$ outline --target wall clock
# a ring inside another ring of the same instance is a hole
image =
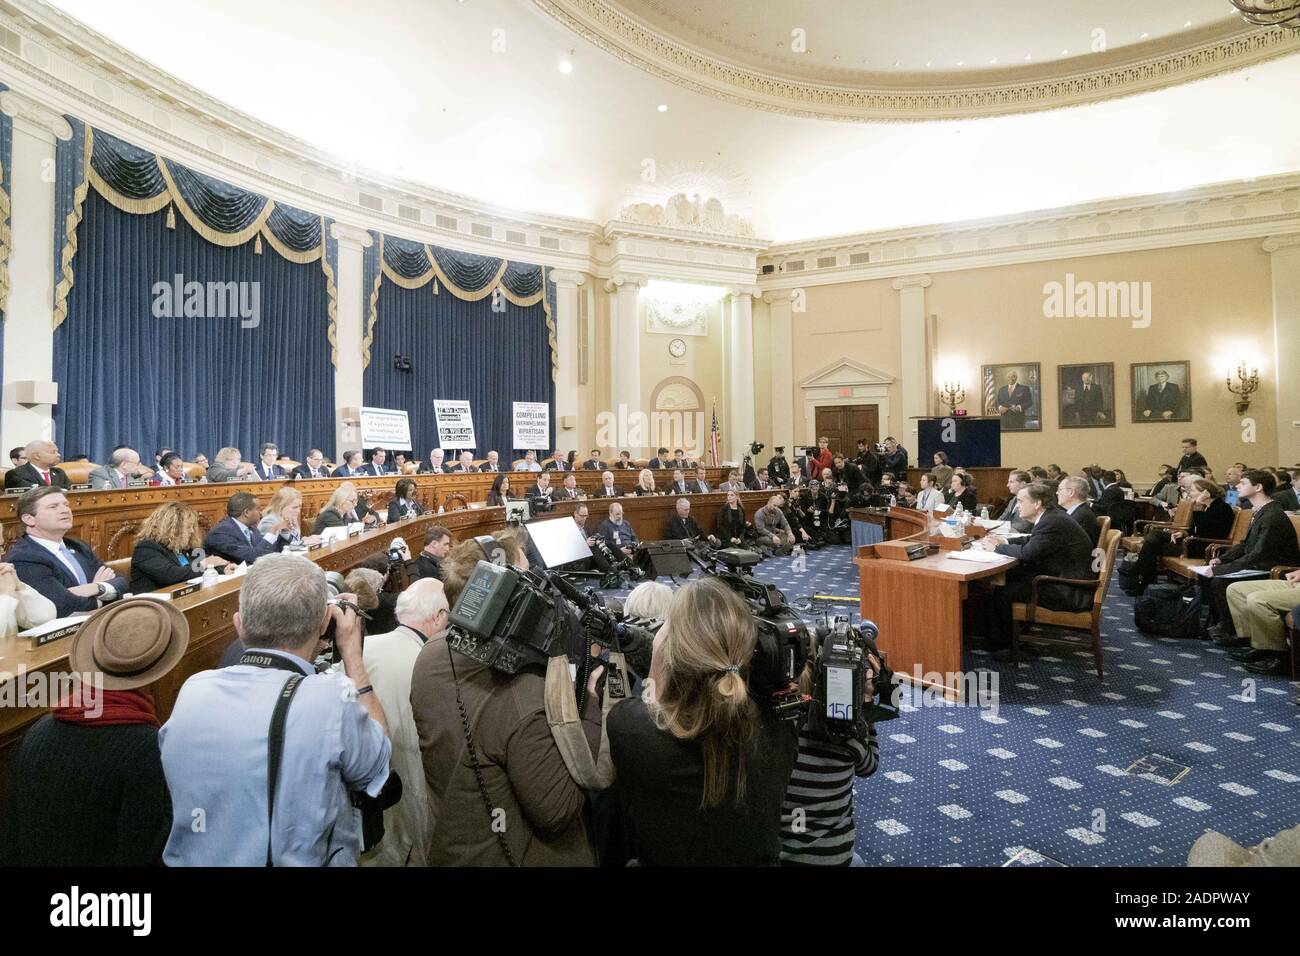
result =
[[[673,338],[669,344],[669,354],[675,358],[680,358],[684,356],[687,348],[686,343],[682,338]]]

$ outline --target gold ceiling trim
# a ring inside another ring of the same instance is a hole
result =
[[[907,78],[916,85],[890,88],[882,74],[860,73],[869,85],[825,82],[770,73],[724,59],[654,29],[605,0],[533,0],[536,5],[567,28],[608,53],[651,74],[698,93],[745,106],[793,116],[844,121],[917,121],[1010,115],[1085,104],[1152,91],[1240,69],[1300,51],[1300,32],[1259,27],[1233,26],[1233,33],[1172,50],[1161,44],[1159,52],[1092,69],[1042,75],[1043,66],[1022,67],[1000,73],[980,71],[975,82],[954,73],[952,82],[940,85],[927,76]]]

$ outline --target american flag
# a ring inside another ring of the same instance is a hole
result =
[[[712,413],[712,420],[710,440],[710,445],[711,467],[717,467],[719,463],[719,455],[720,433],[715,404]]]

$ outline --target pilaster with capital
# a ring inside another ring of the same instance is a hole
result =
[[[764,294],[763,299],[769,305],[770,325],[771,397],[772,403],[771,418],[772,444],[792,447],[795,439],[794,426],[795,393],[793,367],[793,306],[795,299],[795,290],[775,290]]]
[[[912,449],[916,449],[917,419],[931,414],[930,392],[929,345],[927,334],[925,291],[931,284],[930,275],[915,275],[895,278],[891,286],[899,293],[901,328],[901,348],[900,375],[902,390],[904,427]]]
[[[333,460],[338,461],[344,449],[361,447],[359,429],[354,425],[345,424],[340,410],[345,407],[361,407],[364,403],[362,350],[369,293],[362,288],[364,250],[373,244],[373,238],[367,230],[336,221],[330,225],[331,235],[338,243],[338,265],[335,280],[337,292],[337,311],[335,325],[336,365],[335,369],[336,441]],[[417,456],[423,454],[422,449],[413,449]]]
[[[1285,464],[1300,462],[1300,390],[1295,387],[1295,369],[1288,362],[1300,355],[1300,233],[1267,238],[1261,246],[1269,254],[1275,341],[1272,375],[1277,409],[1278,460]]]
[[[723,425],[723,436],[726,444],[723,453],[728,460],[738,462],[742,460],[749,443],[755,439],[755,408],[752,300],[761,293],[755,286],[729,288],[724,325],[724,381],[727,400],[727,420]]]
[[[557,445],[570,445],[574,439],[577,426],[579,406],[578,373],[578,327],[577,320],[579,287],[585,284],[586,278],[582,273],[554,269],[547,274],[556,287],[556,336],[558,363],[555,398],[556,434]],[[569,441],[560,443],[561,432]]]
[[[618,413],[621,405],[625,407],[627,413],[645,411],[641,392],[640,353],[639,298],[642,289],[649,283],[647,277],[615,273],[603,286],[610,299],[610,327],[611,411]]]

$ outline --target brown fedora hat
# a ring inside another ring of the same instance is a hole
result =
[[[185,617],[171,602],[145,598],[130,598],[108,605],[94,612],[74,635],[69,657],[70,668],[74,673],[102,673],[102,687],[107,690],[128,690],[146,686],[166,674],[179,662],[188,645],[189,629]]]

